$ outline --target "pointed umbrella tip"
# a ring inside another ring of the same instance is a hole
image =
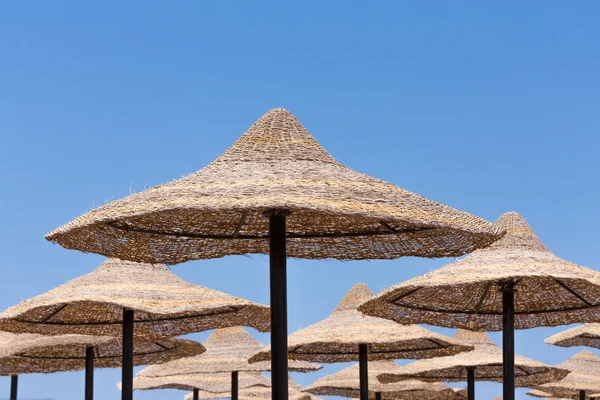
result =
[[[348,310],[352,309],[356,309],[365,302],[371,299],[374,295],[373,293],[367,285],[363,283],[357,283],[350,288],[344,296],[338,305],[335,311]]]

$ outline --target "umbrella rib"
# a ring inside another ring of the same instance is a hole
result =
[[[471,315],[475,314],[486,315],[502,315],[502,312],[486,311],[481,311],[476,313],[473,311],[463,311],[443,309],[435,309],[423,307],[416,306],[407,304],[403,304],[393,303],[399,307],[403,307],[419,311],[424,311],[437,313],[454,314],[462,314]],[[557,310],[542,310],[520,311],[515,311],[515,315],[542,314],[547,313],[558,312],[573,311],[584,310],[590,308],[587,306],[580,306],[576,307],[570,307]]]
[[[493,283],[491,280],[486,286],[482,295],[474,311],[475,313],[479,313],[481,306],[482,306],[485,299],[486,298]]]
[[[34,355],[20,354],[17,356],[21,358],[34,359],[42,359],[42,360],[46,359],[69,360],[85,360],[85,357],[51,356],[40,356]],[[153,351],[141,353],[135,353],[134,356],[137,357],[156,354],[164,352],[162,349],[157,351]],[[121,357],[120,353],[119,355],[109,356],[97,356],[94,358],[101,359],[107,359]],[[169,350],[168,348],[164,350]]]
[[[244,211],[242,214],[240,219],[238,223],[235,228],[234,232],[232,236],[233,239],[237,238],[238,235],[241,228],[245,222],[246,218],[248,214],[248,211]]]
[[[389,351],[385,350],[383,351],[369,350],[369,354],[386,354],[395,353],[393,354],[402,353],[411,353],[415,352],[435,350],[439,349],[444,347],[435,342],[436,347],[424,347],[416,349],[411,349],[393,350]],[[355,355],[359,352],[354,352],[350,353],[346,352],[310,352],[294,351],[289,354],[308,355],[324,356],[331,355]]]
[[[406,293],[402,294],[395,298],[391,299],[389,301],[394,303],[408,296],[409,296],[422,289],[422,287],[418,287],[416,288],[411,290]]]
[[[556,283],[557,283],[575,297],[582,302],[591,307],[593,307],[593,304],[592,304],[571,288],[565,283],[558,279],[555,279]]]
[[[70,304],[66,303],[64,304],[63,304],[50,314],[47,316],[42,320],[40,322],[44,323],[46,322],[57,314],[69,305]]]

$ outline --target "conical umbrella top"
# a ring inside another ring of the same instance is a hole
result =
[[[466,381],[468,368],[475,368],[474,372],[476,380],[492,381],[501,382],[503,378],[502,357],[502,351],[489,338],[485,333],[463,330],[459,329],[454,337],[462,342],[470,344],[475,347],[473,351],[445,357],[417,361],[398,368],[394,373],[386,371],[378,377],[379,381],[386,383],[391,383],[411,379],[417,379],[429,382],[447,381],[452,382]],[[549,366],[519,355],[515,355],[516,370],[515,375],[515,384],[519,387],[529,387],[564,378],[569,373],[565,368]]]
[[[271,371],[271,364],[264,362],[253,364],[248,364],[248,358],[265,347],[264,345],[255,339],[242,327],[231,327],[215,330],[203,343],[208,351],[198,356],[182,358],[174,361],[150,366],[139,372],[138,376],[145,377],[165,377],[163,376],[215,373],[241,371]],[[321,366],[307,362],[297,361],[291,361],[288,367],[290,371],[299,372],[307,372],[319,370]]]
[[[266,113],[256,122],[221,156],[201,170],[181,179],[149,189],[109,203],[87,213],[47,235],[47,239],[68,248],[141,262],[174,264],[196,259],[213,258],[233,254],[269,254],[267,210],[286,210],[292,213],[287,217],[288,256],[297,258],[376,259],[391,259],[403,256],[441,257],[461,255],[488,245],[500,237],[501,233],[488,222],[448,206],[434,202],[393,185],[355,171],[339,163],[321,147],[294,115],[281,107]]]
[[[138,376],[133,379],[133,390],[175,389],[184,390],[189,390],[198,389],[214,393],[220,393],[231,389],[231,373],[210,373],[208,374],[198,374],[178,375],[155,377]],[[256,386],[271,386],[270,379],[258,372],[240,372],[238,376],[238,387],[241,389]]]
[[[15,375],[29,373],[47,373],[85,369],[86,348],[93,347],[95,367],[104,368],[115,368],[121,366],[122,348],[118,339],[106,336],[72,335],[64,335],[50,336],[34,334],[14,334],[6,332],[0,332],[0,375]],[[205,349],[201,344],[190,340],[169,338],[164,338],[151,341],[138,341],[133,345],[134,365],[142,365],[166,362],[194,354],[201,354]]]
[[[496,224],[497,228],[507,232],[504,237],[486,249],[477,250],[468,256],[447,266],[391,287],[363,305],[360,310],[370,315],[392,319],[401,323],[423,323],[441,326],[487,331],[502,330],[502,288],[507,286],[514,287],[515,329],[525,329],[540,326],[552,326],[583,322],[593,322],[598,320],[598,306],[600,302],[600,273],[563,260],[551,253],[540,241],[522,217],[513,211],[500,217]]]
[[[590,323],[588,324],[584,324],[558,333],[546,339],[545,342],[554,345],[563,347],[582,346],[586,346],[600,349],[600,323]]]
[[[560,397],[571,398],[578,395],[580,390],[586,391],[588,395],[598,393],[600,393],[600,359],[591,352],[584,350],[565,361],[557,365],[558,368],[562,368],[571,371],[566,377],[560,380],[537,386],[534,388],[551,394],[556,397]]]
[[[366,344],[369,351],[369,360],[408,358],[415,359],[444,356],[470,350],[474,347],[415,325],[401,325],[385,319],[366,316],[357,310],[358,306],[373,297],[371,290],[363,283],[358,283],[350,289],[330,316],[326,319],[290,335],[288,339],[288,356],[292,359],[327,363],[336,362],[359,361],[359,344]],[[270,349],[268,348],[250,359],[250,362],[263,361],[270,358]]]
[[[70,281],[50,291],[27,300],[0,313],[0,330],[18,333],[37,333],[49,335],[74,334],[120,336],[124,309],[135,310],[135,335],[139,338],[167,337],[228,326],[247,325],[263,331],[269,330],[269,307],[190,283],[174,275],[165,266],[137,263],[108,258],[96,271]]]

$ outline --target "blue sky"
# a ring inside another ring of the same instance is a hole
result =
[[[600,142],[600,26],[597,21],[600,5],[593,1],[466,2],[311,1],[294,2],[240,1],[170,3],[153,1],[105,2],[3,2],[0,6],[0,205],[1,281],[0,308],[5,308],[94,269],[103,258],[62,249],[45,241],[43,235],[97,205],[198,170],[224,151],[247,127],[270,108],[288,108],[338,160],[358,170],[490,220],[511,209],[523,214],[548,247],[561,257],[591,268],[598,268],[599,216],[598,154]],[[363,281],[376,291],[446,264],[450,261],[407,258],[393,261],[350,262],[290,260],[289,265],[289,326],[290,332],[326,317],[353,283]],[[173,267],[174,272],[192,282],[268,304],[268,259],[256,256],[193,262]],[[83,372],[22,376],[20,391],[23,398],[80,399],[83,395]],[[517,332],[517,352],[549,364],[557,363],[581,350],[548,347],[542,340],[561,329],[541,328]],[[120,370],[97,370],[96,398],[120,399],[116,384]],[[182,391],[136,392],[136,400],[181,399]],[[499,384],[479,383],[478,398],[489,399],[502,392]],[[294,376],[303,384],[344,367],[333,363],[317,374]],[[9,378],[0,378],[0,398],[8,396]]]

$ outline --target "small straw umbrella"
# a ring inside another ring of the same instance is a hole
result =
[[[391,319],[401,323],[422,323],[440,326],[486,331],[503,330],[503,400],[514,400],[514,330],[531,328],[539,326],[552,326],[583,322],[593,322],[599,320],[598,306],[600,302],[600,273],[563,260],[551,253],[540,241],[524,219],[513,211],[500,217],[495,226],[500,230],[508,231],[506,236],[486,249],[478,250],[466,257],[445,267],[399,284],[381,293],[358,309],[367,314]]]
[[[281,107],[269,111],[256,122],[222,155],[203,169],[191,175],[106,204],[49,233],[46,238],[67,248],[140,262],[175,264],[192,260],[244,254],[269,254],[270,264],[271,326],[273,397],[278,400],[287,399],[287,311],[286,256],[314,259],[392,259],[404,256],[437,257],[458,256],[489,245],[502,234],[486,221],[353,170],[341,164],[323,149],[294,115]]]
[[[394,373],[387,372],[377,377],[382,383],[392,383],[407,379],[416,379],[431,382],[444,381],[451,382],[468,381],[468,400],[475,400],[475,380],[502,382],[503,376],[503,359],[502,352],[489,338],[485,333],[459,329],[455,335],[455,339],[474,346],[475,350],[457,355],[417,361],[402,367]],[[568,374],[567,370],[552,367],[515,354],[515,363],[517,371],[515,382],[516,387],[528,387],[562,379]]]
[[[15,386],[11,391],[11,398],[16,396],[17,375],[29,373],[50,373],[85,369],[85,400],[93,400],[93,381],[94,367],[107,368],[120,367],[122,359],[122,349],[117,338],[102,336],[76,335],[67,335],[47,336],[35,334],[14,334],[0,331],[0,375],[12,375]],[[164,338],[151,341],[136,341],[133,349],[134,359],[134,365],[151,364],[165,362],[195,354],[201,354],[205,349],[200,343],[183,339]]]
[[[451,388],[440,383],[428,383],[421,381],[413,380],[390,384],[383,384],[376,380],[376,376],[387,371],[394,371],[400,368],[393,360],[378,360],[370,363],[369,374],[372,382],[369,386],[369,399],[381,400],[383,397],[393,399],[416,400],[428,399],[441,400],[461,399],[461,395]],[[358,364],[354,364],[346,369],[318,380],[306,387],[304,391],[317,395],[336,396],[355,398],[360,395],[360,385],[359,378],[360,372]]]
[[[207,351],[199,356],[182,358],[168,363],[150,366],[139,372],[138,377],[166,377],[176,375],[181,375],[219,373],[231,373],[231,398],[235,400],[237,396],[238,382],[238,371],[270,371],[271,367],[270,363],[264,362],[252,364],[248,364],[249,357],[263,349],[264,345],[254,338],[242,327],[230,327],[215,330],[203,343]],[[323,368],[319,365],[300,361],[292,361],[289,366],[289,371],[300,372],[307,372],[316,371]]]
[[[551,394],[543,391],[541,390],[535,389],[525,393],[528,395],[534,397],[543,398],[546,400],[570,400],[565,398],[555,397]],[[593,398],[593,396],[590,397]]]
[[[27,300],[0,313],[0,330],[16,333],[36,333],[48,335],[75,334],[109,336],[122,336],[122,360],[123,400],[132,400],[133,361],[133,337],[147,341],[159,337],[169,337],[227,326],[248,325],[265,332],[269,327],[269,307],[190,283],[172,274],[165,266],[135,263],[116,259],[109,259],[93,272],[68,282],[46,293]]]
[[[292,359],[329,363],[338,362],[359,361],[360,371],[361,399],[368,399],[368,372],[367,361],[404,358],[417,359],[452,355],[460,352],[472,350],[473,346],[430,331],[415,325],[401,325],[385,319],[367,316],[357,311],[357,307],[374,296],[371,291],[364,283],[358,283],[349,290],[331,315],[322,321],[293,333],[288,339],[288,355]],[[250,358],[250,362],[267,360],[270,356],[270,348]]]
[[[546,343],[562,347],[586,346],[600,349],[600,324],[596,323],[589,323],[565,330],[550,337],[545,340]]]
[[[571,371],[566,377],[560,380],[533,387],[551,394],[556,397],[575,398],[578,396],[579,400],[584,400],[589,397],[585,393],[600,393],[600,359],[592,353],[586,350],[579,353],[567,360],[557,365],[558,368],[565,369]]]

